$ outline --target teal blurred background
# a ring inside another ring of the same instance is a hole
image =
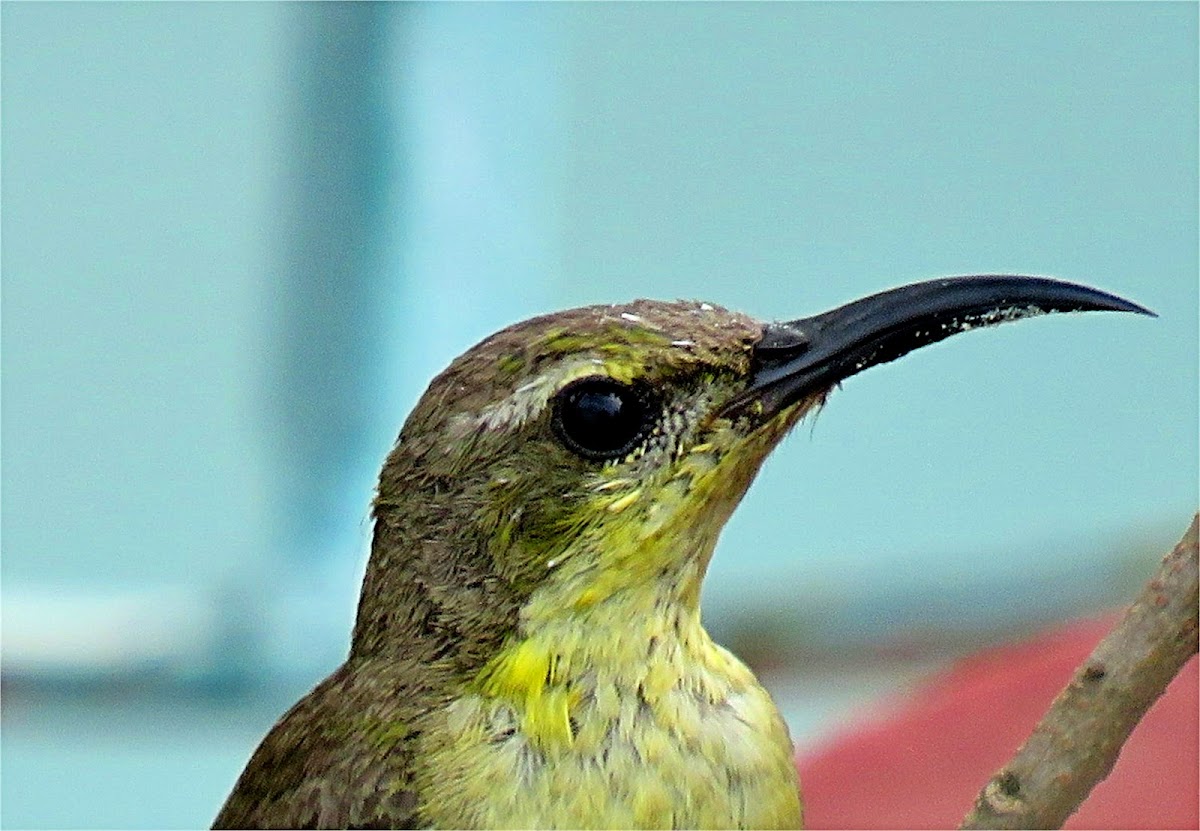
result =
[[[771,460],[722,539],[704,595],[709,627],[761,670],[803,743],[952,655],[1059,619],[1120,604],[1184,528],[1197,503],[1197,5],[1165,4],[48,4],[2,4],[3,722],[0,822],[9,827],[198,827],[208,824],[257,741],[281,711],[342,658],[370,537],[368,507],[376,469],[430,375],[495,328],[554,308],[643,297],[708,299],[767,319],[802,316],[893,285],[952,273],[1021,272],[1061,276],[1117,292],[1159,312],[1158,320],[1119,315],[1058,316],[960,337],[849,381],[814,423],[802,425]]]

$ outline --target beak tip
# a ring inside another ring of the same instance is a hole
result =
[[[1112,311],[1128,312],[1154,318],[1160,317],[1157,313],[1150,309],[1128,300],[1121,298],[1117,298],[1121,301],[1119,305],[1114,304]]]
[[[1086,287],[1080,287],[1091,293],[1091,299],[1094,304],[1090,309],[1084,308],[1079,310],[1111,311],[1132,313],[1152,317],[1158,317],[1157,313],[1152,310],[1121,296],[1096,289],[1086,289]]]

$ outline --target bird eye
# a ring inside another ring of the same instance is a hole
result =
[[[568,385],[555,396],[552,423],[554,431],[569,450],[589,459],[614,459],[626,455],[645,434],[649,425],[650,408],[647,396],[632,387],[604,378],[585,378]]]

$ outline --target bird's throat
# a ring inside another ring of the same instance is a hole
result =
[[[601,603],[584,619],[543,622],[533,635],[511,642],[451,703],[428,755],[438,776],[431,783],[429,811],[444,812],[438,819],[460,827],[476,824],[540,826],[550,823],[644,827],[796,827],[800,818],[790,740],[774,704],[750,671],[706,634],[696,609],[642,597],[638,615],[625,603]],[[476,782],[505,788],[505,800],[469,794]],[[470,813],[483,803],[505,805],[506,816],[479,817]]]

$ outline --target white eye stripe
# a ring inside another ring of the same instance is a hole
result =
[[[605,377],[595,369],[604,363],[598,358],[581,358],[577,360],[560,363],[527,381],[502,400],[488,405],[473,419],[475,428],[490,430],[518,428],[527,422],[535,419],[544,411],[552,397],[559,391],[574,381],[590,376]]]

